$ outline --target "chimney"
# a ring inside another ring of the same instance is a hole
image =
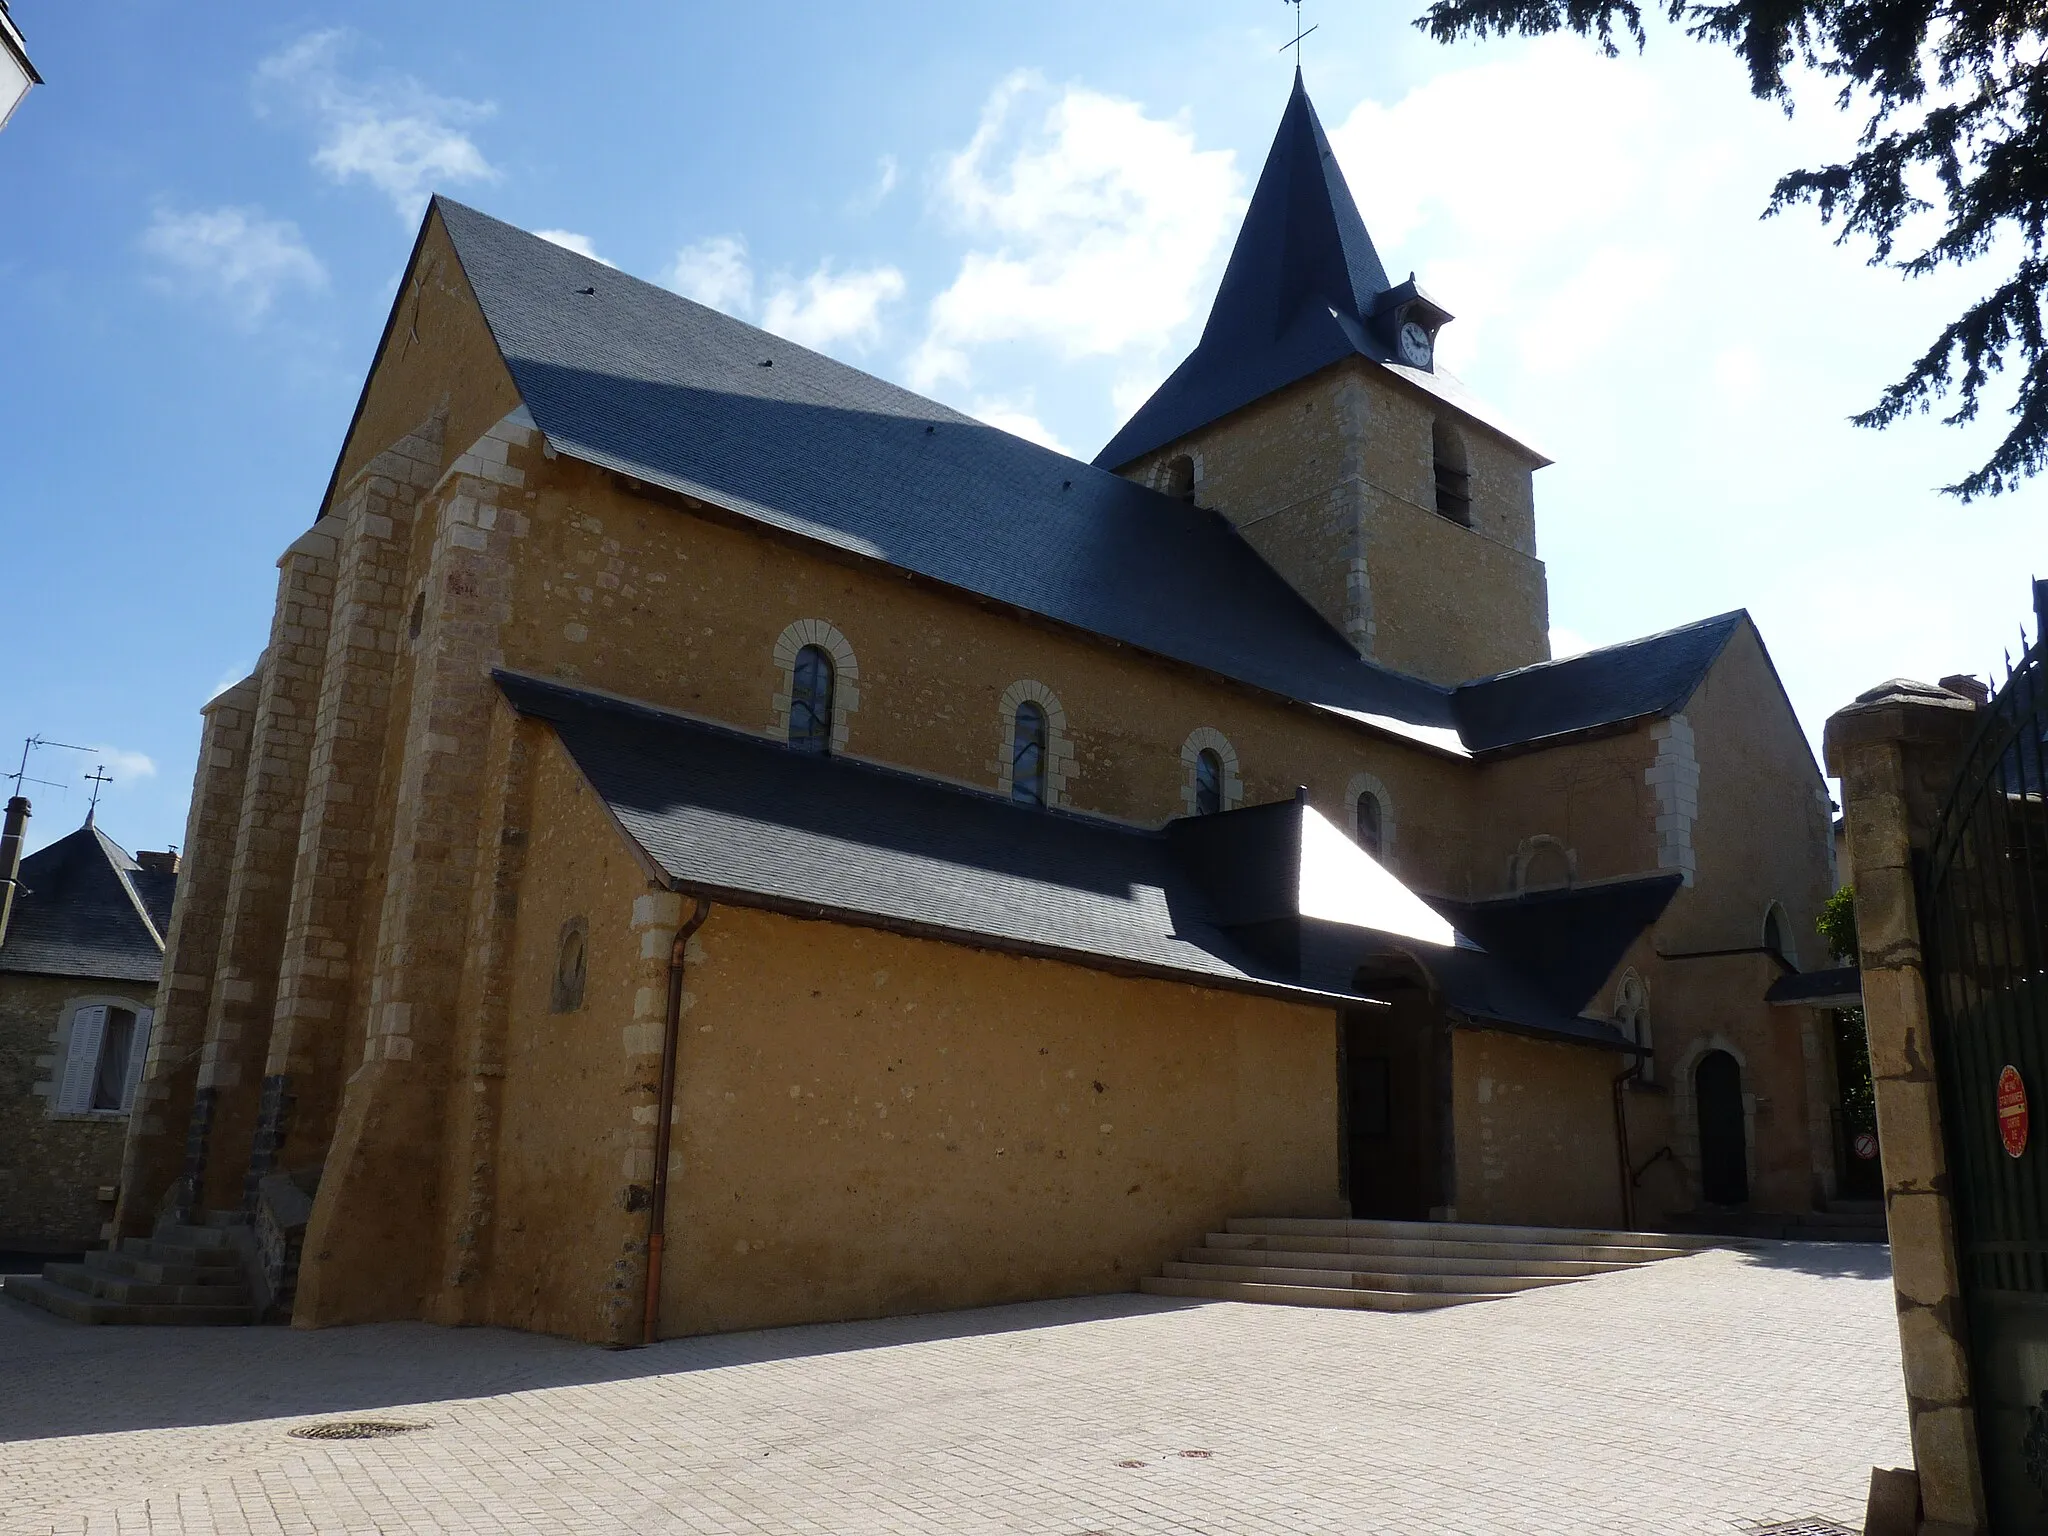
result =
[[[1990,690],[1987,684],[1972,675],[1961,674],[1942,677],[1939,681],[1939,686],[1946,691],[1969,699],[1975,707],[1981,709],[1987,706],[1990,698]]]
[[[175,876],[180,872],[180,854],[174,848],[166,851],[138,851],[134,856],[137,865],[143,870]]]
[[[19,874],[26,823],[30,814],[30,802],[18,794],[6,802],[4,822],[0,822],[0,945],[4,943],[19,886]]]

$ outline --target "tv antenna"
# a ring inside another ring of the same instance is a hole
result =
[[[1296,34],[1289,42],[1282,45],[1277,51],[1284,53],[1291,46],[1295,51],[1295,61],[1298,73],[1301,67],[1301,44],[1304,38],[1317,29],[1320,24],[1313,24],[1304,29],[1301,25],[1303,0],[1283,0],[1283,3],[1290,4],[1294,7],[1296,14]]]
[[[0,776],[0,780],[11,780],[15,787],[15,794],[19,797],[25,784],[33,783],[62,790],[68,786],[56,781],[45,780],[27,775],[26,770],[30,752],[40,748],[51,748],[84,752],[90,752],[91,748],[58,742],[34,734],[25,739],[20,765],[14,774]]]

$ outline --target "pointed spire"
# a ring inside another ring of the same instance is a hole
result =
[[[1404,321],[1418,317],[1428,339],[1448,316],[1410,282],[1395,287],[1387,277],[1297,68],[1292,90],[1200,340],[1194,351],[1094,460],[1107,469],[1125,464],[1348,355],[1392,363]]]
[[[1201,342],[1269,343],[1279,337],[1307,304],[1316,300],[1363,324],[1374,299],[1391,285],[1297,69],[1293,88],[1213,306]]]

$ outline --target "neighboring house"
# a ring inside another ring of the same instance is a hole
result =
[[[118,1231],[141,1236],[161,1213],[248,1212],[282,1275],[300,1251],[295,1323],[423,1317],[635,1342],[665,1215],[657,1327],[678,1334],[1126,1288],[1227,1216],[1335,1214],[1606,1226],[1723,1208],[1809,1212],[1835,1188],[1826,1013],[1766,995],[1818,951],[1813,921],[1830,889],[1825,785],[1753,622],[1739,612],[1552,661],[1532,481],[1545,459],[1433,363],[1442,307],[1383,268],[1298,84],[1198,348],[1091,465],[1040,447],[446,200],[432,203],[316,520],[287,547],[260,669],[208,704],[159,1027],[125,1152]],[[299,1251],[268,1192],[316,1189]]]
[[[83,827],[22,860],[12,901],[0,907],[0,1251],[72,1253],[102,1241],[114,1209],[126,1126],[152,1033],[153,1011],[177,877],[177,854],[145,852],[132,858],[89,820]],[[27,805],[18,799],[8,807],[15,850]]]

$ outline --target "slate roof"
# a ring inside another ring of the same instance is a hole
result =
[[[1296,699],[1448,728],[1454,724],[1447,691],[1360,659],[1343,637],[1242,541],[1227,520],[1010,434],[440,197],[434,202],[528,412],[553,449],[792,533]]]
[[[1750,621],[1746,612],[1738,610],[1642,638],[1468,682],[1454,690],[1461,739],[1473,753],[1496,751],[1636,719],[1666,715],[1681,710],[1738,629]]]
[[[1552,1005],[1574,1015],[1584,1008],[1614,970],[1636,938],[1660,917],[1683,882],[1675,872],[1580,887],[1531,892],[1475,903],[1439,902],[1435,904],[1465,933],[1491,953],[1508,960],[1534,980]]]
[[[1201,337],[1195,349],[1099,452],[1094,462],[1108,469],[1124,465],[1343,359],[1357,357],[1380,365],[1512,438],[1517,435],[1447,375],[1399,364],[1375,322],[1375,308],[1395,287],[1374,247],[1299,72]],[[1387,304],[1413,297],[1412,278]]]
[[[513,708],[550,723],[569,755],[634,843],[679,888],[743,904],[1054,957],[1088,965],[1333,1004],[1358,1000],[1351,983],[1364,959],[1412,942],[1354,926],[1302,918],[1295,908],[1305,806],[1288,802],[1143,829],[1091,816],[1018,805],[997,796],[847,759],[802,753],[766,739],[502,670],[495,679]],[[1559,1006],[1539,973],[1476,950],[1425,945],[1453,1004],[1477,1021],[1617,1049],[1629,1048],[1616,1030]]]
[[[1676,679],[1700,677],[1736,615],[1450,690],[1364,660],[1213,511],[1190,506],[1024,440],[440,197],[434,201],[528,411],[555,450],[721,507],[741,516],[1294,699],[1419,735],[1453,751],[1483,751],[1680,707]]]
[[[1780,1006],[1859,1007],[1862,1003],[1860,969],[1854,965],[1804,973],[1794,972],[1780,976],[1766,991],[1765,1002]]]
[[[0,973],[26,973],[155,983],[162,969],[163,939],[176,877],[147,872],[90,821],[85,826],[23,859],[18,892],[0,954]]]

